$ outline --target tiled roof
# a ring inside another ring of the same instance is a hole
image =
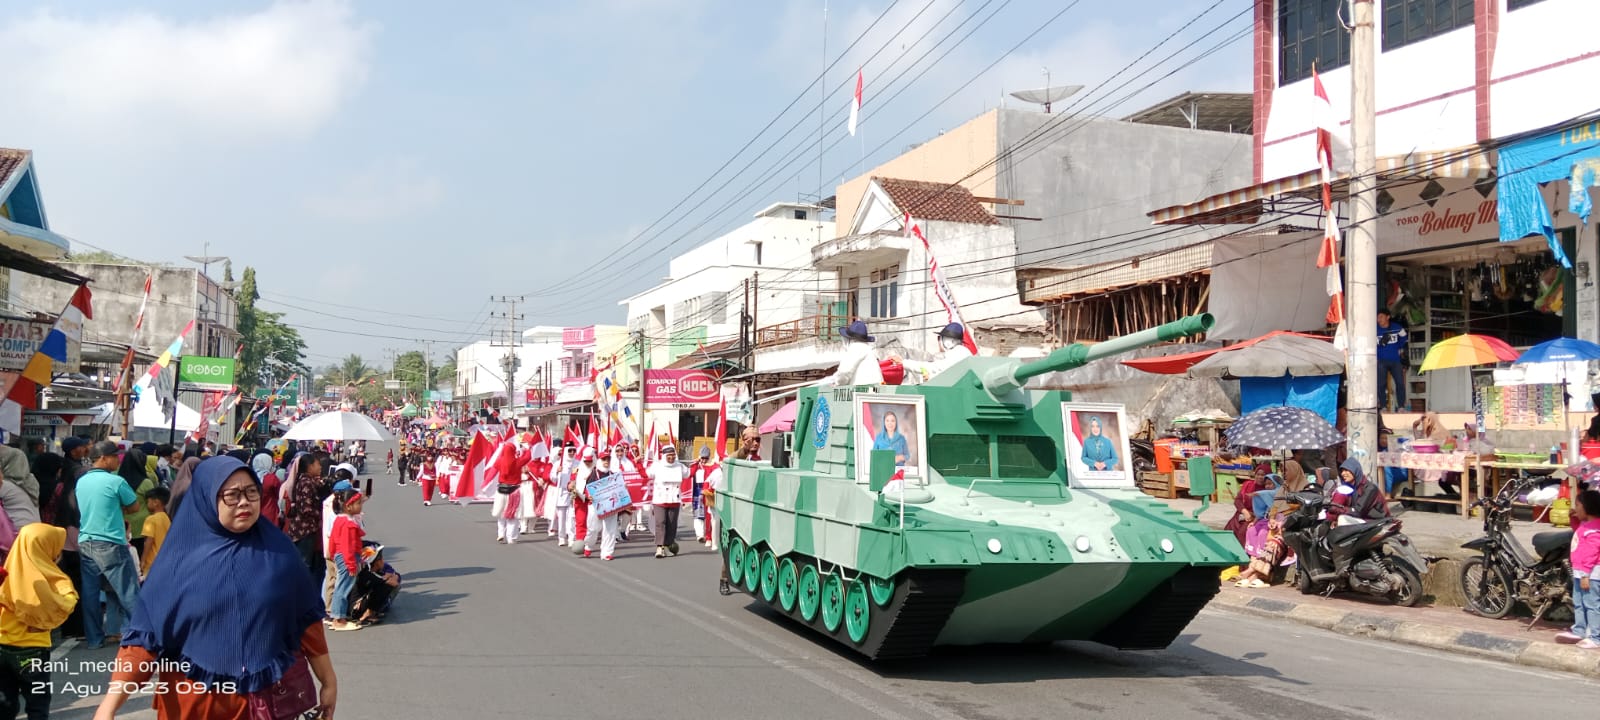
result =
[[[881,177],[874,177],[875,181],[883,188],[897,208],[917,218],[930,221],[942,221],[984,225],[999,225],[998,219],[980,204],[965,187],[948,183],[930,182]]]
[[[6,148],[0,148],[0,186],[4,186],[12,174],[21,166],[28,156],[28,151]]]

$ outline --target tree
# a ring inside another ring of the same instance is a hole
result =
[[[327,376],[330,384],[344,386],[353,388],[375,377],[374,369],[367,365],[359,355],[351,354],[343,359],[339,364],[329,369]]]
[[[435,366],[429,389],[434,389],[442,384],[447,385],[450,390],[454,391],[457,379],[456,359],[452,356],[440,364]]]
[[[235,298],[237,311],[236,328],[240,335],[242,345],[236,383],[247,393],[270,384],[274,389],[295,373],[310,373],[304,358],[305,343],[296,330],[282,322],[282,314],[259,309],[256,304],[259,297],[255,269],[247,266],[244,270]]]

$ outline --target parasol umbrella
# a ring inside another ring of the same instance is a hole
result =
[[[1516,350],[1500,339],[1484,335],[1464,334],[1449,338],[1434,344],[1429,349],[1418,372],[1426,372],[1431,370],[1515,361],[1519,356]]]
[[[1524,365],[1543,363],[1586,362],[1584,361],[1600,360],[1600,344],[1580,339],[1562,337],[1533,346],[1523,353],[1515,364]]]
[[[393,439],[389,431],[377,422],[362,414],[342,411],[333,411],[312,415],[297,423],[284,434],[284,438],[290,440],[354,440],[387,441]]]
[[[400,413],[403,417],[412,418],[419,416],[421,412],[415,404],[407,403],[400,411]]]
[[[1567,387],[1569,380],[1567,363],[1581,363],[1600,359],[1600,346],[1592,342],[1579,339],[1562,337],[1530,347],[1513,365],[1525,367],[1534,365],[1553,364],[1560,366],[1563,390],[1563,396],[1567,395]],[[1564,434],[1568,436],[1569,458],[1575,458],[1579,447],[1579,438],[1570,423],[1569,408],[1563,405],[1562,414]]]
[[[759,432],[763,434],[781,432],[786,432],[792,429],[797,417],[798,401],[792,400],[783,406],[772,416],[760,425]]]
[[[1346,441],[1345,436],[1318,414],[1305,408],[1284,406],[1260,409],[1246,414],[1224,431],[1224,436],[1229,445],[1259,448],[1277,451],[1300,449],[1323,449]]]

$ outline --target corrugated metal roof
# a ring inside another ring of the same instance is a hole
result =
[[[1139,259],[1126,259],[1066,270],[1040,271],[1018,271],[1025,274],[1022,302],[1027,303],[1042,303],[1082,294],[1131,285],[1208,270],[1212,260],[1212,245],[1209,241]]]

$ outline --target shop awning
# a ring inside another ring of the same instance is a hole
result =
[[[562,403],[539,408],[523,411],[521,416],[525,418],[534,418],[569,412],[576,408],[584,406],[593,405],[593,401],[580,401],[576,402]]]
[[[1320,171],[1315,169],[1214,195],[1192,203],[1161,208],[1149,213],[1154,224],[1253,224],[1260,220],[1264,202],[1277,196],[1305,192],[1318,186],[1321,182]],[[1378,158],[1379,179],[1465,178],[1474,179],[1494,177],[1497,160],[1496,152],[1475,145],[1431,151],[1418,151],[1406,154]],[[1348,177],[1342,174],[1334,180],[1333,194],[1337,198],[1348,195]]]
[[[1192,367],[1219,353],[1233,351],[1252,346],[1274,337],[1285,335],[1313,338],[1320,338],[1321,336],[1283,331],[1276,331],[1259,337],[1243,341],[1224,348],[1216,348],[1175,355],[1134,359],[1122,361],[1124,365],[1146,372],[1157,374],[1184,374]]]

